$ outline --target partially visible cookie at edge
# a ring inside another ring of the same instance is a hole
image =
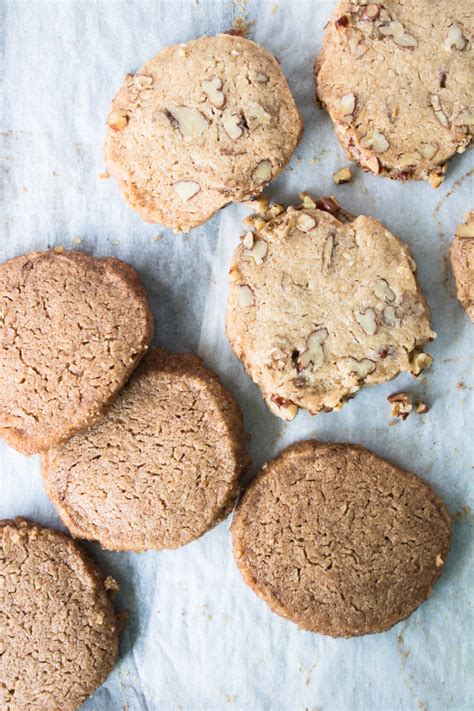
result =
[[[303,193],[303,204],[298,207],[271,206],[262,216],[249,217],[246,221],[252,229],[245,234],[235,252],[231,268],[226,330],[230,343],[254,382],[258,384],[269,407],[277,416],[291,420],[300,407],[314,414],[338,409],[364,385],[387,382],[405,370],[417,375],[432,363],[432,357],[422,351],[423,346],[437,335],[430,328],[428,306],[415,277],[416,265],[406,244],[392,234],[378,220],[365,216],[352,217],[331,197],[315,200]]]
[[[303,124],[290,90],[277,60],[257,43],[239,36],[220,34],[165,48],[132,76],[128,75],[112,102],[106,130],[105,157],[109,172],[117,181],[131,207],[145,220],[160,223],[178,231],[185,231],[204,222],[225,205],[260,193],[265,185],[279,174],[293,153],[303,130]]]
[[[471,0],[432,2],[428,0],[386,0],[382,3],[340,0],[327,27],[322,49],[315,66],[318,98],[330,114],[339,140],[349,157],[359,162],[363,169],[398,180],[425,179],[438,188],[444,177],[448,161],[456,152],[463,153],[471,142],[474,129],[474,7]]]
[[[289,447],[263,469],[245,490],[234,515],[232,534],[234,556],[244,580],[274,611],[304,629],[335,637],[349,637],[384,631],[409,615],[430,596],[433,585],[442,572],[450,546],[451,522],[449,513],[442,501],[422,479],[389,463],[363,447],[347,444],[326,444],[306,440]]]
[[[123,390],[108,409],[101,421],[68,441],[63,447],[51,450],[42,456],[42,469],[46,490],[64,522],[75,537],[98,540],[105,549],[120,550],[170,549],[179,547],[199,537],[226,517],[232,508],[239,490],[239,481],[248,464],[242,416],[237,404],[212,371],[205,367],[200,359],[190,354],[171,354],[158,349],[149,353]]]
[[[47,449],[95,420],[125,382],[147,349],[153,333],[153,320],[146,293],[136,271],[129,265],[115,258],[96,258],[79,252],[50,250],[22,255],[0,265],[0,334],[2,345],[0,356],[0,436],[22,453],[30,454]]]
[[[452,268],[454,273],[457,291],[457,297],[465,309],[470,319],[474,322],[474,210],[467,213],[464,223],[457,227],[454,239],[452,243],[450,252]]]
[[[118,588],[113,578],[105,578],[77,544],[62,533],[22,520],[0,520],[0,707],[12,711],[55,709],[74,711],[103,683],[113,668],[118,654],[118,640],[121,622],[110,600]]]

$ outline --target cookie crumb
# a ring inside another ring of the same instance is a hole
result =
[[[107,180],[109,177],[110,179],[110,174],[107,172],[102,172],[98,174],[99,179],[102,180]]]
[[[352,181],[352,174],[349,168],[347,166],[335,172],[333,176],[333,180],[336,185],[346,184]]]
[[[418,414],[425,414],[427,413],[429,409],[425,402],[417,402],[415,405],[415,412]]]
[[[394,393],[387,397],[388,402],[391,404],[391,415],[400,419],[405,420],[409,415],[413,408],[413,397],[411,393],[400,392]]]

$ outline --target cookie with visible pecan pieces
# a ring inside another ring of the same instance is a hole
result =
[[[455,237],[451,246],[451,262],[456,283],[458,299],[464,307],[470,319],[474,322],[474,211],[470,211],[466,216],[465,222],[458,226]]]
[[[264,216],[247,218],[251,227],[236,250],[230,272],[231,278],[226,327],[230,343],[251,377],[261,388],[267,404],[275,414],[285,419],[293,419],[300,406],[313,414],[338,409],[364,385],[387,382],[405,370],[417,375],[431,364],[431,357],[420,349],[437,335],[430,330],[428,305],[420,290],[415,277],[416,266],[408,247],[375,219],[364,216],[354,217],[342,210],[334,198],[329,197],[314,201],[304,194],[302,206],[285,208],[274,204]]]
[[[301,136],[303,125],[288,85],[276,59],[259,45],[240,36],[221,34],[169,47],[148,62],[133,76],[127,76],[124,84],[113,100],[107,126],[105,156],[110,174],[116,178],[128,202],[147,221],[161,223],[177,231],[185,231],[204,222],[225,205],[260,193],[265,185],[279,174],[291,156]]]
[[[474,128],[474,53],[472,44],[474,35],[474,6],[471,0],[433,2],[429,0],[387,0],[380,2],[340,0],[326,30],[323,46],[315,67],[318,98],[330,114],[339,140],[349,157],[359,162],[364,170],[399,180],[426,179],[436,188],[443,180],[447,162],[456,152],[461,153],[470,145]]]

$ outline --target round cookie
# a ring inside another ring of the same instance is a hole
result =
[[[110,600],[111,596],[117,589],[117,583],[111,578],[105,579],[77,544],[59,532],[18,519],[0,522],[0,708],[12,711],[55,709],[74,711],[104,682],[114,665],[118,652],[119,620]]]
[[[382,3],[340,0],[326,30],[322,49],[315,67],[318,98],[330,114],[340,143],[350,158],[359,162],[363,169],[399,180],[426,179],[436,188],[442,181],[447,167],[446,163],[456,152],[463,153],[471,141],[474,128],[474,58],[472,42],[474,35],[474,8],[472,0],[438,0],[386,0]]]
[[[265,185],[279,174],[293,153],[303,130],[303,124],[285,78],[276,59],[256,43],[238,36],[223,34],[168,47],[148,62],[133,76],[128,75],[113,101],[107,124],[105,155],[109,173],[116,179],[130,205],[147,221],[161,223],[177,231],[186,231],[204,222],[225,205],[260,193]]]
[[[114,550],[136,550],[177,548],[199,537],[227,516],[233,505],[239,489],[239,480],[248,463],[242,417],[237,405],[215,376],[196,356],[188,354],[174,355],[157,349],[147,356],[125,388],[110,407],[102,420],[93,427],[69,440],[62,448],[48,451],[41,460],[46,491],[57,507],[61,517],[74,536],[98,540],[103,547]]]
[[[0,334],[2,345],[0,356],[0,436],[19,451],[30,454],[47,449],[97,419],[106,405],[123,385],[147,349],[153,333],[152,316],[145,291],[135,270],[130,266],[114,258],[99,259],[77,252],[52,251],[32,253],[15,258],[0,265]]]
[[[409,615],[430,595],[432,586],[441,573],[449,549],[451,526],[449,513],[442,502],[425,482],[359,446],[305,441],[290,447],[258,474],[246,490],[236,509],[232,529],[234,555],[244,580],[274,611],[305,629],[336,637],[346,637],[384,631]]]
[[[418,287],[414,274],[416,267],[408,247],[376,220],[365,216],[353,217],[344,212],[334,198],[324,198],[315,202],[305,194],[303,206],[297,208],[274,205],[266,214],[267,222],[259,217],[246,220],[256,229],[246,234],[234,254],[229,294],[226,329],[230,343],[254,382],[258,384],[269,407],[278,416],[291,421],[301,406],[312,414],[338,409],[364,385],[386,382],[405,370],[417,374],[431,363],[431,357],[419,349],[436,335],[430,330],[428,306]]]
[[[474,210],[466,214],[465,222],[458,226],[455,237],[451,246],[450,256],[457,289],[457,295],[459,300],[465,309],[470,319],[474,322]]]

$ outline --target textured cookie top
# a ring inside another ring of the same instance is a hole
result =
[[[326,31],[323,48],[316,65],[318,96],[334,122],[339,140],[350,157],[359,161],[365,169],[397,179],[428,179],[435,188],[441,183],[446,167],[444,163],[456,152],[463,152],[470,143],[474,126],[474,56],[472,44],[474,36],[474,6],[471,0],[387,0],[375,3],[340,0]]]
[[[261,388],[269,406],[275,414],[290,420],[301,406],[313,414],[337,409],[363,385],[388,381],[402,371],[418,372],[431,363],[431,358],[417,350],[435,335],[430,329],[428,307],[417,285],[414,273],[416,268],[408,247],[372,218],[363,216],[352,218],[342,211],[334,198],[324,198],[315,202],[305,196],[305,208],[273,206],[267,214],[269,222],[257,219],[254,223],[257,231],[247,233],[235,253],[230,273],[231,277],[226,328],[232,347],[245,366],[250,376]],[[272,211],[281,213],[272,219]]]
[[[0,363],[0,436],[19,451],[29,454],[46,449],[97,418],[106,404],[122,386],[148,346],[153,330],[152,317],[145,292],[133,267],[113,258],[97,259],[81,253],[49,251],[24,255],[0,265],[0,334],[1,338]]]
[[[302,122],[289,88],[276,59],[260,46],[242,37],[224,34],[214,37],[205,37],[165,49],[142,67],[136,75],[128,76],[113,101],[107,127],[105,155],[109,171],[117,180],[131,206],[147,221],[161,223],[178,231],[185,231],[205,221],[226,204],[261,192],[263,186],[279,173],[294,151],[302,131]]]
[[[472,211],[466,214],[465,223],[458,226],[451,248],[451,261],[456,283],[458,299],[464,307],[470,319],[474,322],[474,212]]]
[[[103,683],[113,667],[118,653],[119,624],[109,595],[118,589],[113,578],[104,578],[76,543],[59,532],[18,520],[0,522],[0,708],[12,711],[56,709],[74,711]]]
[[[309,440],[290,447],[258,474],[246,491],[236,510],[232,527],[234,554],[244,579],[275,611],[305,629],[333,636],[354,636],[385,630],[408,615],[429,596],[433,584],[441,573],[450,542],[450,518],[447,509],[426,483],[416,476],[394,466],[362,447],[340,444],[322,444]]]
[[[237,495],[239,479],[247,462],[242,416],[235,402],[216,377],[197,357],[187,354],[173,355],[157,350],[148,355],[126,387],[110,407],[103,419],[93,427],[74,437],[60,449],[52,450],[43,457],[43,473],[47,492],[57,507],[64,522],[76,537],[97,539],[105,548],[116,550],[133,550],[177,548],[200,536],[226,516]]]

